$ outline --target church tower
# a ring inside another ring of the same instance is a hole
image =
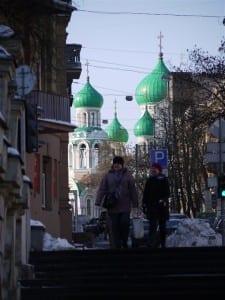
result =
[[[166,117],[167,116],[163,115],[168,104],[166,100],[167,92],[167,83],[164,77],[170,73],[164,62],[163,57],[161,41],[163,36],[160,31],[160,37],[159,35],[160,43],[160,49],[158,62],[152,72],[145,77],[138,85],[135,92],[135,98],[137,103],[140,107],[141,111],[141,117],[135,125],[134,129],[134,133],[137,138],[137,144],[144,145],[156,145],[162,143],[165,133],[163,129]]]
[[[100,144],[108,140],[108,135],[101,127],[101,108],[103,104],[103,96],[91,85],[89,76],[87,76],[87,82],[79,92],[74,95],[73,104],[75,108],[75,116],[77,128],[71,133],[70,133],[68,149],[69,155],[69,186],[71,191],[76,194],[74,197],[76,203],[73,203],[74,209],[74,215],[80,214],[90,216],[98,216],[98,211],[94,205],[95,191],[87,185],[84,185],[81,180],[84,176],[96,173],[99,162],[99,152]],[[88,67],[87,72],[88,74]]]
[[[125,154],[125,145],[127,142],[129,137],[128,132],[121,124],[119,120],[118,119],[117,114],[116,101],[115,99],[114,105],[115,103],[114,112],[114,117],[111,122],[106,129],[105,129],[108,135],[108,141],[112,150],[112,152],[113,156],[117,155],[124,156]]]
[[[85,174],[95,172],[98,165],[99,144],[103,141],[108,139],[107,133],[101,128],[101,115],[100,110],[103,104],[103,97],[98,91],[94,89],[90,82],[89,76],[88,75],[86,84],[84,86],[74,97],[73,105],[76,109],[76,121],[77,127],[74,131],[70,136],[70,145],[69,150],[70,164],[72,167],[78,178]]]
[[[74,95],[73,104],[75,111],[75,120],[77,127],[70,135],[68,148],[69,156],[69,182],[70,194],[74,193],[71,198],[75,216],[79,214],[91,217],[99,217],[100,209],[94,205],[96,196],[96,186],[95,188],[88,183],[88,175],[94,174],[96,173],[100,163],[107,159],[107,163],[110,162],[115,155],[125,155],[125,144],[128,140],[128,133],[118,120],[116,108],[116,99],[115,102],[115,110],[114,117],[105,130],[102,129],[101,124],[101,110],[104,100],[102,95],[91,85],[88,73],[88,62],[87,65],[87,81],[81,90]],[[106,142],[107,145],[102,145]]]

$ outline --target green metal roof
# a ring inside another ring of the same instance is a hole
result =
[[[108,135],[109,141],[120,142],[126,143],[128,140],[128,133],[126,129],[122,126],[117,117],[116,112],[115,115],[112,121],[109,125],[105,130],[106,131]]]
[[[89,81],[89,77],[88,76],[87,81],[83,88],[74,96],[73,105],[75,108],[86,107],[92,107],[101,108],[103,104],[103,98],[101,94],[95,89],[92,86]]]
[[[154,136],[154,121],[147,110],[146,109],[143,115],[137,122],[135,125],[134,130],[134,135],[138,137],[143,136]]]
[[[151,73],[144,78],[138,85],[136,89],[135,94],[136,102],[140,105],[149,104],[153,104],[157,103],[163,99],[165,98],[167,91],[167,82],[161,78],[165,75],[169,73],[169,71],[164,63],[163,58],[161,53],[160,56],[158,63]]]

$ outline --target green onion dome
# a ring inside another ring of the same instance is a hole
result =
[[[112,121],[109,125],[105,130],[106,131],[108,135],[109,141],[119,142],[126,143],[128,140],[128,133],[126,129],[122,126],[117,117],[117,116],[116,112],[115,115]]]
[[[134,130],[134,134],[136,137],[145,136],[154,136],[154,121],[147,110],[147,108],[144,113],[140,119],[139,119],[135,125]]]
[[[135,93],[136,103],[137,101],[138,105],[153,104],[157,103],[166,97],[167,89],[167,84],[166,80],[162,79],[163,76],[169,73],[169,71],[164,63],[162,53],[160,53],[159,60],[156,66],[151,73],[144,78],[138,85],[136,89]]]
[[[89,81],[89,77],[88,76],[87,81],[83,88],[74,96],[73,105],[76,108],[86,107],[90,107],[101,108],[103,104],[103,98],[101,94],[96,90],[93,88]]]

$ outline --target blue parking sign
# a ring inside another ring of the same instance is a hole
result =
[[[150,158],[151,164],[155,163],[159,163],[163,168],[167,168],[168,164],[168,150],[166,149],[153,149],[151,150],[150,151]]]

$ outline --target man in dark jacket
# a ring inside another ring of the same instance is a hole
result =
[[[118,248],[127,248],[128,238],[129,234],[130,216],[131,208],[138,208],[138,197],[136,188],[133,176],[128,172],[127,168],[124,167],[124,162],[123,157],[117,156],[113,158],[113,163],[112,167],[108,172],[103,178],[100,184],[97,194],[95,205],[101,206],[104,198],[107,193],[114,193],[116,196],[116,203],[114,206],[107,209],[112,229],[113,243],[113,247]]]
[[[161,247],[165,247],[166,237],[166,222],[169,218],[169,204],[168,199],[170,195],[170,191],[168,181],[166,176],[162,172],[162,168],[160,164],[154,163],[151,169],[151,175],[147,180],[144,189],[142,204],[143,208],[143,211],[146,215],[149,221],[149,247],[153,247],[153,248],[157,247],[158,239],[157,231],[157,227],[159,227],[159,236]]]

